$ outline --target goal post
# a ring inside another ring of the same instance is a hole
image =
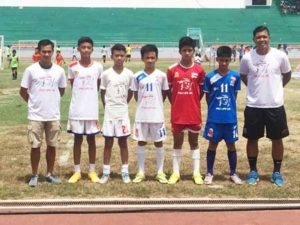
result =
[[[3,66],[4,62],[5,49],[4,46],[4,35],[0,35],[0,69],[3,70],[4,68],[4,64]]]
[[[41,40],[20,40],[19,39],[17,48],[18,50],[18,56],[20,59],[23,58],[31,58],[33,53],[34,53],[36,47],[37,49],[38,45],[38,42]],[[55,40],[51,40],[54,44],[54,52],[56,49],[56,42]]]
[[[201,28],[187,28],[187,36],[191,37],[195,42],[196,46],[201,53],[204,49],[203,37]]]

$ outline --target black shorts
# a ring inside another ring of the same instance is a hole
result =
[[[284,106],[276,108],[255,108],[246,106],[244,113],[245,122],[244,120],[243,136],[248,139],[256,140],[264,136],[264,130],[266,126],[266,137],[270,139],[275,140],[283,138],[289,135],[289,132],[287,124],[286,114]]]

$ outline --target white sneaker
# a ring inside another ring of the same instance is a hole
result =
[[[124,183],[130,183],[131,181],[131,180],[128,173],[121,173],[121,176]]]
[[[212,184],[213,180],[213,175],[209,173],[205,176],[204,183],[204,184],[208,185]]]
[[[234,174],[230,176],[230,179],[233,183],[241,185],[242,183],[243,185],[243,181],[239,178],[237,174]]]
[[[107,183],[110,176],[109,174],[103,174],[99,181],[100,184],[104,184]]]

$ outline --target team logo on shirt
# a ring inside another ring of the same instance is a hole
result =
[[[234,86],[236,79],[235,77],[231,77],[230,80],[230,86]]]
[[[198,77],[198,73],[192,72],[191,75],[192,78],[197,78]]]
[[[174,77],[175,78],[179,78],[179,72],[175,72]]]

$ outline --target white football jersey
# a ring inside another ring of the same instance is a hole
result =
[[[165,73],[157,69],[151,74],[147,74],[145,71],[140,71],[135,74],[132,83],[131,87],[132,91],[138,91],[138,99],[136,112],[135,119],[136,122],[141,122],[160,123],[164,122],[163,98],[162,93],[163,90],[169,90],[167,78]]]
[[[126,68],[119,74],[115,72],[114,68],[109,68],[103,72],[101,80],[101,90],[105,90],[105,104],[104,121],[108,121],[117,120],[128,118],[128,106],[127,101],[128,93],[133,75],[132,71]]]
[[[99,107],[98,100],[98,91],[97,87],[98,81],[99,79],[100,81],[103,70],[101,63],[93,62],[89,67],[84,67],[78,62],[74,62],[69,65],[69,79],[73,80],[72,95],[69,111],[69,119],[76,120],[98,120],[98,116],[99,112],[98,107]]]

